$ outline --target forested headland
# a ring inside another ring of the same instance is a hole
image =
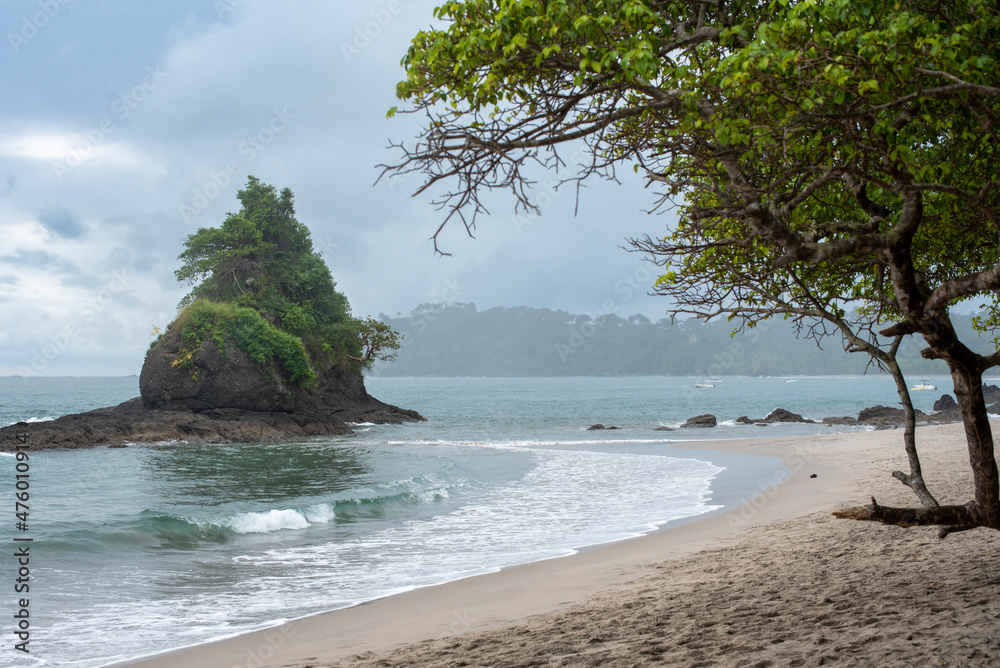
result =
[[[380,319],[405,336],[396,361],[377,364],[373,373],[389,376],[611,376],[648,375],[685,376],[746,375],[756,376],[861,374],[865,371],[869,356],[844,352],[839,334],[823,339],[821,349],[814,340],[797,335],[790,323],[780,319],[768,320],[749,330],[733,335],[733,323],[722,320],[708,322],[664,318],[655,322],[642,315],[623,317],[614,314],[576,315],[561,310],[495,307],[480,312],[472,303],[422,304],[405,317],[380,314]],[[899,356],[902,369],[911,376],[948,374],[947,366],[940,360],[926,360],[918,354],[924,343],[918,338],[903,344]],[[988,354],[993,349],[990,336],[973,332],[971,316],[955,316],[956,329],[971,348]]]

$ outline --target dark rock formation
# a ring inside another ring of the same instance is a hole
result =
[[[253,363],[242,349],[235,346],[227,346],[226,355],[222,355],[216,342],[210,338],[206,339],[194,355],[195,365],[193,369],[182,369],[175,366],[180,356],[177,343],[172,337],[152,347],[148,354],[140,375],[140,393],[146,408],[161,410],[203,411],[215,408],[232,408],[253,411],[293,412],[296,408],[296,392],[286,384],[274,368]]]
[[[901,408],[895,408],[879,405],[861,410],[857,418],[858,423],[873,426],[877,429],[886,429],[900,427],[905,424],[905,411]],[[926,414],[919,410],[915,410],[915,418],[917,422],[926,422],[930,419]]]
[[[671,431],[675,430],[671,427],[670,427],[662,425],[656,427],[652,430],[657,431]]]
[[[983,391],[985,403],[990,404],[1000,402],[1000,386],[985,384],[983,386]]]
[[[815,421],[803,418],[800,414],[796,414],[782,408],[777,408],[767,415],[762,421],[766,423],[808,423],[815,424]]]
[[[897,418],[902,419],[903,413],[903,409],[884,406],[882,405],[878,405],[863,409],[859,414],[857,418],[859,422],[869,422],[876,419],[883,418]]]
[[[140,396],[116,406],[62,417],[53,421],[16,424],[0,429],[0,450],[11,451],[19,444],[28,442],[33,450],[47,448],[69,449],[143,442],[184,441],[196,443],[275,442],[321,435],[351,433],[351,423],[398,423],[424,420],[418,413],[381,402],[367,394],[362,373],[333,366],[321,374],[312,388],[296,387],[283,381],[277,368],[256,364],[240,348],[228,347],[223,357],[214,341],[208,340],[200,349],[194,369],[183,369],[173,364],[178,358],[178,344],[169,337],[149,350],[140,377]]]
[[[933,405],[933,410],[937,412],[953,408],[957,408],[957,404],[954,398],[949,394],[943,394]]]
[[[423,419],[415,413],[384,404],[368,395],[361,373],[334,366],[321,373],[313,388],[297,387],[284,380],[276,364],[263,365],[253,362],[244,351],[235,346],[227,346],[224,356],[214,340],[206,339],[195,356],[194,369],[184,369],[174,366],[180,355],[178,338],[172,334],[149,350],[140,375],[140,392],[145,408],[157,410],[200,412],[215,409],[235,409],[257,412],[282,412],[334,417],[347,421],[361,421],[355,418],[358,411],[365,414],[365,422],[399,422],[401,415],[412,420]]]
[[[857,425],[858,423],[857,419],[847,416],[842,417],[829,417],[823,418],[822,422],[829,425]]]
[[[683,425],[682,423],[681,428],[708,428],[717,426],[717,418],[713,415],[709,414],[705,414],[689,418]]]
[[[616,426],[606,426],[602,424],[598,423],[593,425],[587,429],[588,431],[597,430],[616,430],[620,428]]]
[[[10,451],[20,442],[28,443],[32,450],[45,448],[68,449],[86,448],[102,445],[114,446],[142,442],[186,441],[194,443],[272,442],[316,435],[350,433],[350,428],[343,420],[315,418],[289,413],[244,411],[237,409],[213,409],[205,412],[151,410],[144,407],[142,399],[137,397],[117,406],[64,416],[52,421],[26,423],[22,422],[0,429],[0,450]]]
[[[22,422],[0,429],[0,451],[13,451],[18,444],[29,443],[32,449],[74,449],[101,446],[118,447],[130,443],[150,443],[170,441],[185,441],[191,443],[243,443],[278,442],[323,435],[351,433],[351,422],[396,423],[424,420],[418,413],[397,408],[372,399],[371,403],[343,406],[342,410],[324,415],[273,411],[252,411],[230,408],[215,408],[199,412],[147,409],[141,398],[137,397],[116,406],[65,416],[51,421],[27,423]]]
[[[735,422],[741,424],[754,424],[758,426],[764,426],[775,423],[807,423],[816,424],[815,421],[806,419],[799,415],[782,408],[778,408],[769,413],[765,418],[759,419],[751,419],[746,416],[741,416],[736,418]]]

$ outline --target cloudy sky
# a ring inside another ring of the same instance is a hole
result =
[[[249,174],[295,193],[299,220],[306,224],[357,316],[404,313],[425,302],[473,302],[480,308],[524,305],[595,314],[609,307],[622,316],[641,313],[658,320],[667,304],[645,294],[654,277],[646,264],[620,248],[625,237],[662,231],[668,219],[643,213],[652,200],[640,183],[596,184],[584,191],[575,217],[573,193],[538,191],[544,215],[529,223],[513,218],[512,202],[499,199],[472,241],[458,225],[447,229],[440,242],[452,257],[436,257],[428,239],[442,219],[426,198],[412,198],[418,177],[374,185],[378,165],[399,156],[387,147],[390,141],[413,141],[419,119],[407,116],[386,119],[409,37],[432,21],[431,10],[440,0],[284,0],[174,0],[152,4],[122,0],[4,0],[1,10],[0,78],[0,374],[119,375],[138,373],[154,328],[167,325],[186,289],[173,278],[185,237],[201,227],[218,225],[238,204],[234,196]]]

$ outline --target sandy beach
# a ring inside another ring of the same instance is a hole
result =
[[[906,529],[835,519],[830,514],[835,508],[866,503],[872,494],[885,505],[917,505],[916,496],[890,475],[893,469],[907,470],[900,430],[802,437],[687,443],[683,447],[781,458],[792,474],[751,482],[743,506],[652,534],[558,558],[413,591],[349,608],[296,620],[276,628],[172,652],[126,665],[143,667],[316,668],[323,666],[823,666],[992,666],[1000,663],[1000,574],[995,566],[1000,534],[982,529],[937,539],[935,528]],[[920,427],[917,436],[927,482],[941,503],[965,502],[972,492],[962,426]]]

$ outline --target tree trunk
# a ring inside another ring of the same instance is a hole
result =
[[[1000,478],[995,458],[993,438],[982,390],[982,370],[962,368],[963,365],[951,364],[956,399],[962,414],[968,446],[970,462],[974,478],[974,502],[969,506],[977,525],[1000,529]]]
[[[902,373],[895,356],[901,337],[897,337],[885,363],[894,379],[899,397],[904,410],[905,419],[904,434],[904,445],[910,467],[910,473],[906,474],[901,471],[895,471],[891,474],[912,489],[926,508],[938,507],[938,503],[927,487],[922,476],[922,470],[915,442],[915,412],[905,378]]]
[[[882,522],[886,524],[904,527],[931,525],[942,525],[962,528],[976,526],[976,521],[971,506],[974,502],[961,506],[941,506],[917,508],[904,508],[881,506],[873,497],[869,506],[852,507],[833,512],[833,515],[839,518]]]
[[[954,360],[949,360],[956,396],[963,418],[974,484],[974,499],[963,506],[927,506],[921,508],[903,508],[880,506],[873,497],[870,505],[843,509],[833,513],[837,518],[873,521],[904,527],[931,525],[943,526],[938,535],[943,538],[950,533],[981,527],[1000,529],[1000,477],[994,454],[994,444],[982,390],[982,371],[977,368],[970,369]]]
[[[974,486],[974,499],[963,506],[939,506],[916,509],[880,507],[873,497],[871,506],[844,509],[833,514],[839,517],[876,521],[900,526],[943,525],[940,536],[976,527],[1000,528],[1000,479],[995,458],[993,439],[982,390],[982,373],[989,365],[984,357],[972,351],[959,340],[946,309],[926,310],[929,293],[913,263],[910,244],[922,218],[922,203],[919,193],[909,193],[905,198],[897,230],[902,232],[898,243],[879,252],[889,269],[897,303],[904,317],[903,322],[880,332],[884,336],[919,332],[929,346],[921,355],[929,359],[943,359],[949,366],[965,430]]]

